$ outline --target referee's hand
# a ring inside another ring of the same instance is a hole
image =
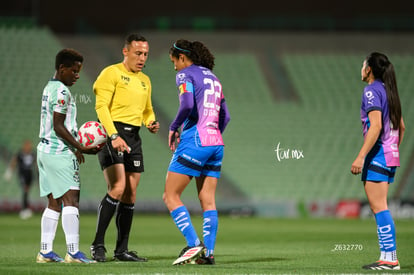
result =
[[[117,138],[111,141],[112,146],[116,152],[117,151],[119,153],[123,153],[125,150],[128,153],[130,153],[131,149],[123,139],[119,136]]]
[[[160,125],[158,121],[152,121],[147,127],[150,132],[155,134],[156,133],[157,133],[160,127]]]

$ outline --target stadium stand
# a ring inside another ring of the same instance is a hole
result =
[[[349,48],[352,43],[348,42],[345,50],[341,51],[341,42],[333,43],[331,50],[318,50],[315,44],[311,50],[303,49],[307,36],[303,41],[296,37],[291,38],[292,45],[298,45],[303,48],[288,48],[289,39],[255,37],[260,53],[268,56],[274,62],[281,62],[273,67],[286,73],[286,80],[296,94],[295,100],[277,100],[272,96],[274,88],[265,77],[261,60],[252,48],[232,48],[227,39],[221,44],[212,43],[216,58],[215,72],[221,79],[232,119],[224,135],[226,147],[223,169],[223,180],[218,191],[218,206],[226,207],[230,204],[251,206],[259,212],[270,205],[291,201],[298,202],[327,201],[342,199],[363,199],[364,195],[359,178],[350,174],[350,166],[362,142],[362,136],[359,115],[360,94],[365,84],[360,81],[360,68],[366,53],[364,47]],[[41,90],[48,79],[52,76],[54,55],[62,46],[78,48],[86,57],[84,71],[79,82],[71,88],[77,99],[78,109],[78,123],[96,119],[92,89],[93,80],[104,66],[121,60],[121,41],[113,37],[57,37],[44,28],[9,28],[1,27],[1,43],[0,81],[2,85],[0,119],[3,130],[0,134],[1,145],[13,153],[24,138],[37,139]],[[161,200],[167,168],[171,155],[166,144],[166,128],[175,115],[178,104],[174,70],[168,57],[168,44],[176,38],[175,34],[149,34],[152,55],[144,71],[151,76],[153,91],[153,102],[163,130],[157,137],[142,129],[146,172],[142,175],[142,182],[138,190],[138,208],[145,210],[165,210]],[[407,126],[413,124],[413,100],[410,95],[414,82],[410,75],[414,68],[414,54],[386,48],[396,68],[404,114]],[[81,166],[82,188],[82,202],[84,209],[95,209],[106,187],[95,156],[87,156],[87,163]],[[406,169],[414,147],[413,133],[408,130],[401,148],[401,167],[391,191],[391,196]],[[197,207],[195,187],[185,190],[184,198],[191,206]],[[1,198],[17,196],[15,185],[2,194]],[[214,35],[199,35],[200,40],[214,41]],[[235,37],[238,46],[246,42],[250,37]],[[6,169],[3,161],[0,166],[0,174]],[[272,46],[282,40],[278,49]],[[409,195],[402,191],[401,198]],[[319,42],[325,47],[324,38]],[[410,182],[406,190],[412,190]],[[28,41],[32,46],[27,50]]]
[[[18,150],[24,139],[31,139],[37,145],[38,138],[41,98],[42,91],[46,82],[54,75],[54,59],[57,52],[63,47],[54,35],[46,28],[30,28],[0,27],[1,44],[0,81],[2,87],[0,95],[1,104],[0,117],[2,128],[0,135],[3,150],[2,155],[12,156]],[[78,123],[88,120],[94,120],[96,116],[91,103],[90,86],[91,81],[83,74],[78,83],[71,89],[78,101]],[[92,160],[83,166],[82,176],[86,182],[98,182],[102,176],[98,168],[97,161]],[[2,198],[19,198],[20,194],[19,186],[16,182],[12,183],[2,182]],[[83,184],[82,195],[85,198],[96,198],[96,186],[89,184]],[[7,159],[0,167],[0,173],[3,173],[7,165]],[[35,188],[32,192],[33,197],[38,198],[38,193]]]

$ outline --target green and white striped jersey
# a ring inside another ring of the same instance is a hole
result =
[[[77,139],[77,125],[76,118],[77,112],[75,99],[72,96],[69,89],[61,82],[55,79],[51,79],[47,84],[43,91],[41,109],[40,130],[39,135],[40,141],[38,147],[37,147],[39,151],[50,154],[72,154],[68,143],[63,139],[56,135],[53,124],[53,113],[56,112],[67,115],[64,124],[70,133]]]

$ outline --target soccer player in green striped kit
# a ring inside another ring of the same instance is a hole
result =
[[[56,71],[53,78],[49,81],[43,91],[42,99],[39,137],[40,141],[37,147],[37,160],[39,171],[39,178],[40,196],[47,196],[48,204],[42,215],[41,222],[41,247],[36,259],[38,263],[60,262],[73,263],[91,263],[96,262],[87,258],[79,249],[79,199],[80,191],[79,164],[85,161],[83,154],[95,154],[99,151],[99,147],[84,147],[77,140],[76,103],[68,87],[72,86],[79,78],[79,74],[82,68],[83,56],[73,49],[63,49],[56,54],[55,67]],[[65,235],[67,248],[65,260],[53,251],[53,244],[60,215],[62,215],[62,225]]]

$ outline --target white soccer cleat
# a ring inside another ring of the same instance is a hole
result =
[[[185,247],[180,254],[180,256],[174,261],[172,265],[183,265],[191,262],[195,260],[200,257],[200,256],[203,252],[205,249],[206,248],[202,245],[197,245],[199,246],[191,247]]]
[[[21,210],[19,214],[20,218],[24,220],[31,218],[33,214],[31,209],[30,208],[26,208],[26,209]]]

